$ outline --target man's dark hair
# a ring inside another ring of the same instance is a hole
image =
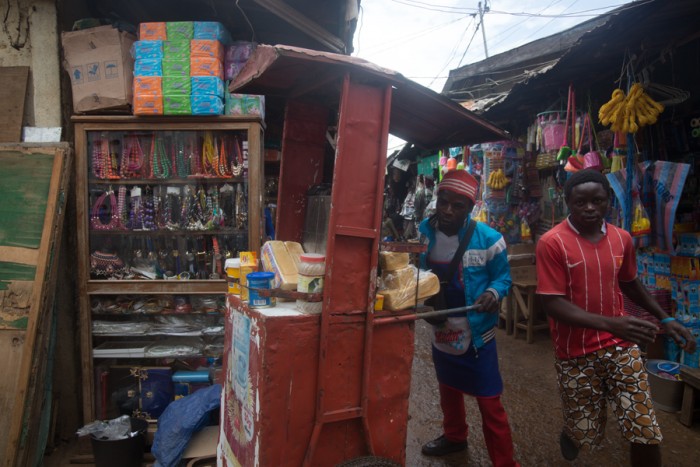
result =
[[[564,185],[564,196],[566,201],[570,198],[573,188],[578,185],[590,182],[598,183],[603,186],[607,193],[610,193],[611,188],[606,176],[597,170],[589,169],[585,169],[573,173],[566,181]]]

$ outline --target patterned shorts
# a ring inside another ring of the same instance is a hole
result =
[[[643,444],[657,444],[661,442],[662,437],[656,418],[649,392],[648,377],[643,364],[639,348],[635,346],[629,347],[611,346],[586,355],[568,360],[557,360],[556,365],[565,423],[565,431],[579,447],[588,447],[599,444],[603,438],[607,416],[607,402],[608,400],[624,437],[631,442]]]

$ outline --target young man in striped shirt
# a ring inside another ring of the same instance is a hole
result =
[[[543,308],[549,317],[551,335],[556,353],[556,365],[565,423],[560,439],[561,454],[568,460],[576,459],[579,449],[599,444],[604,434],[607,407],[610,403],[624,437],[630,441],[631,466],[661,466],[660,443],[662,439],[649,392],[648,381],[638,345],[654,342],[658,328],[654,323],[626,315],[623,306],[623,293],[661,321],[664,332],[689,352],[694,352],[695,343],[687,329],[667,314],[651,296],[638,279],[634,246],[629,232],[605,222],[611,192],[606,176],[594,170],[582,170],[571,175],[564,186],[564,195],[570,213],[569,217],[542,236],[537,243],[536,256],[538,283],[537,291]]]

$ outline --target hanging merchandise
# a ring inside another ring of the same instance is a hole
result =
[[[521,219],[521,242],[525,243],[529,243],[532,241],[532,237],[531,230],[528,223],[525,219]]]
[[[631,234],[634,236],[639,236],[651,234],[651,223],[645,209],[644,208],[641,201],[637,195],[633,202],[633,216],[631,226]]]
[[[610,100],[599,108],[599,121],[606,126],[609,125],[613,131],[625,133],[636,133],[641,127],[654,124],[657,120],[659,115],[664,109],[663,105],[655,101],[644,92],[643,86],[639,83],[634,83],[631,87],[627,95],[620,89],[615,89]]]
[[[574,144],[573,139],[569,141],[569,123],[571,123],[572,128],[572,132],[575,133],[573,129],[575,125],[576,110],[575,103],[575,97],[573,88],[573,84],[569,84],[568,96],[567,111],[564,132],[564,139],[557,155],[557,160],[562,161],[566,160],[572,153],[569,143]]]
[[[480,200],[476,202],[471,214],[471,218],[478,222],[488,223],[488,213],[484,201]]]

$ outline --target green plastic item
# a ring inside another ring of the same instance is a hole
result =
[[[188,21],[182,22],[167,22],[166,25],[167,40],[176,40],[180,39],[190,40],[194,38],[194,22]]]
[[[192,115],[191,104],[191,96],[184,94],[175,94],[171,95],[163,95],[164,107],[164,115]]]
[[[190,59],[164,59],[162,62],[162,70],[163,76],[183,76],[190,77]]]
[[[162,89],[164,95],[191,95],[191,78],[185,75],[171,76],[165,75],[162,79]]]

